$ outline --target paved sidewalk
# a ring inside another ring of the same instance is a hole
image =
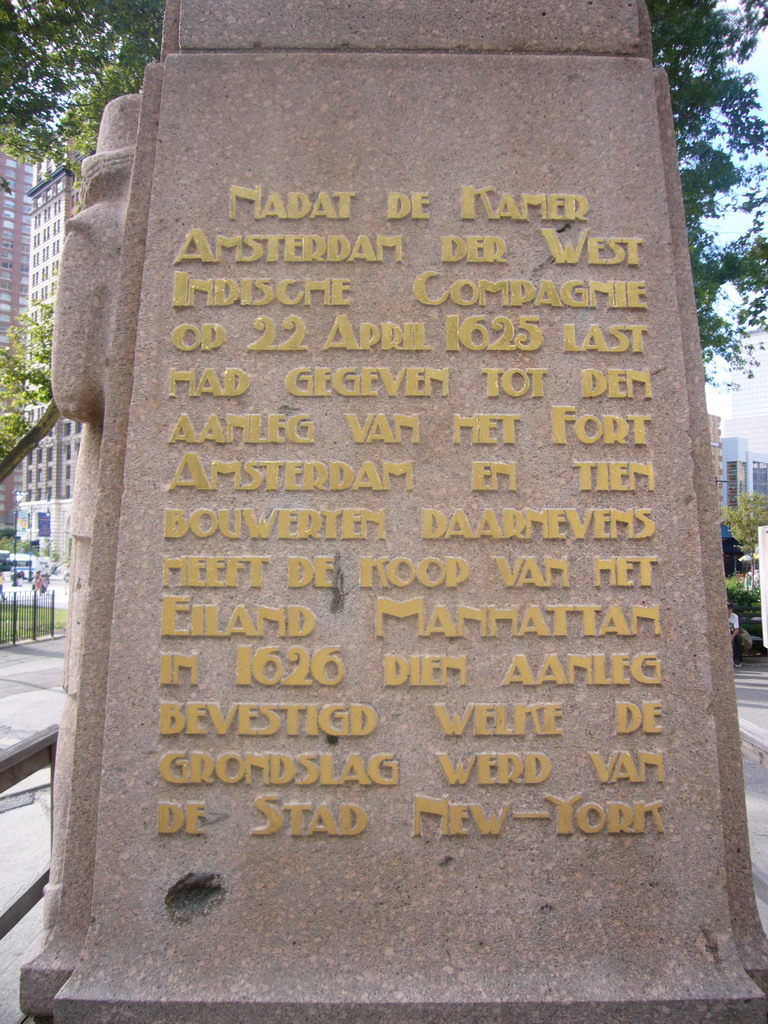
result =
[[[768,771],[744,760],[745,790],[752,860],[768,873]],[[736,692],[740,718],[768,731],[768,657],[748,657],[736,671]],[[758,906],[764,928],[768,934],[768,907],[758,899]]]
[[[768,657],[749,657],[744,660],[741,667],[736,669],[736,686],[739,715],[762,728],[768,730]]]
[[[0,749],[8,748],[39,731],[58,722],[64,697],[61,686],[65,639],[61,638],[0,647]],[[49,858],[50,842],[50,809],[49,772],[45,769],[0,795],[0,907],[5,907],[43,871]],[[17,1024],[24,1019],[18,1007],[18,982],[20,966],[29,959],[39,944],[42,931],[42,902],[0,943],[0,1024]]]
[[[55,639],[27,642],[0,647],[0,749],[8,747],[58,721],[62,704],[61,677],[64,655],[65,637]]]

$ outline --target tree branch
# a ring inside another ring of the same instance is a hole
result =
[[[6,479],[16,468],[26,455],[36,447],[42,439],[50,433],[60,416],[60,412],[53,399],[47,407],[43,415],[0,462],[0,482]]]

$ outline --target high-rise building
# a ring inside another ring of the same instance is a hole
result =
[[[28,193],[31,204],[32,226],[30,260],[30,281],[29,294],[31,302],[46,302],[55,295],[55,278],[57,273],[64,236],[64,225],[67,218],[71,216],[75,200],[74,175],[65,164],[47,160],[35,166],[32,186]]]
[[[768,332],[753,332],[746,341],[752,348],[757,364],[745,370],[732,371],[730,380],[731,386],[731,416],[723,420],[723,438],[743,438],[747,443],[749,449],[755,452],[768,452]]]
[[[23,515],[23,526],[26,539],[40,542],[41,553],[50,547],[63,559],[69,556],[70,511],[76,464],[80,446],[81,424],[63,418],[58,420],[53,429],[24,460],[21,490],[25,496],[20,508]],[[42,414],[44,407],[34,409],[32,421]]]
[[[32,168],[18,162],[0,151],[0,176],[7,184],[7,190],[2,193],[2,215],[0,219],[2,235],[2,258],[0,262],[0,345],[7,346],[8,342],[7,332],[16,317],[27,306],[30,256],[30,217],[31,205],[25,194],[32,183]]]
[[[26,194],[33,181],[33,169],[0,151],[0,177],[6,184],[0,195],[0,346],[5,347],[9,344],[8,332],[18,316],[27,307],[30,251],[30,203]],[[0,521],[5,525],[12,525],[14,520],[14,492],[17,487],[16,474],[11,474],[0,486]]]
[[[720,427],[721,421],[719,416],[710,414],[708,417],[710,445],[714,478],[717,486],[721,483],[723,473],[722,458],[722,445]]]
[[[723,505],[735,506],[741,494],[754,492],[768,496],[768,332],[753,332],[746,340],[753,352],[755,363],[751,368],[731,371],[730,414],[722,420],[722,450],[721,501]]]
[[[746,493],[758,493],[768,497],[768,454],[754,451],[750,447],[748,440],[742,437],[723,437],[722,442],[722,456],[724,476],[722,487],[722,504],[736,507],[740,495]]]
[[[52,431],[23,461],[21,489],[23,497],[20,507],[23,518],[23,531],[26,539],[40,542],[40,551],[52,548],[62,557],[69,557],[69,519],[76,461],[80,443],[81,424],[66,420],[59,420]],[[32,219],[29,294],[32,311],[36,303],[53,302],[64,235],[64,224],[73,212],[76,201],[75,176],[64,163],[47,160],[35,166],[32,185],[28,193],[31,204]],[[31,411],[31,421],[39,418],[43,411],[42,407]]]

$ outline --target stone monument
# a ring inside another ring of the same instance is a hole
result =
[[[643,0],[436,0],[268,3],[264,0],[169,0],[162,63],[149,68],[143,93],[109,106],[63,260],[54,383],[61,409],[90,425],[77,487],[76,584],[57,795],[59,807],[45,950],[22,973],[26,1012],[62,1024],[625,1024],[764,1021],[767,956],[752,894],[699,349],[669,106],[663,75],[653,69]]]

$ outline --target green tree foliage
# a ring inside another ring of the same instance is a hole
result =
[[[50,374],[53,308],[50,304],[41,304],[19,317],[20,326],[9,331],[11,343],[8,348],[0,348],[0,432],[0,459],[4,458],[27,432],[30,426],[27,409],[31,406],[48,405],[52,400]]]
[[[64,159],[67,140],[76,152],[87,153],[94,148],[103,105],[118,96],[141,89],[145,65],[159,57],[164,0],[0,0],[0,147],[29,162],[49,157]]]
[[[726,507],[722,509],[722,519],[745,554],[754,555],[758,547],[758,535],[759,527],[768,525],[768,500],[765,496],[753,492],[740,494],[736,507]]]
[[[749,352],[742,348],[744,329],[764,327],[768,294],[768,244],[766,240],[766,167],[764,157],[768,136],[768,128],[761,116],[753,77],[739,68],[754,52],[759,30],[768,24],[768,0],[741,0],[728,6],[717,0],[647,0],[652,23],[655,63],[664,68],[669,76],[704,357],[707,363],[719,354],[734,366],[749,362]],[[729,210],[742,210],[752,222],[741,238],[724,243],[717,239],[716,220]],[[733,314],[724,311],[723,291],[728,285],[739,296]]]
[[[761,609],[761,600],[759,587],[748,588],[738,575],[726,577],[726,586],[727,600],[740,612],[748,612],[752,614],[759,614]]]

